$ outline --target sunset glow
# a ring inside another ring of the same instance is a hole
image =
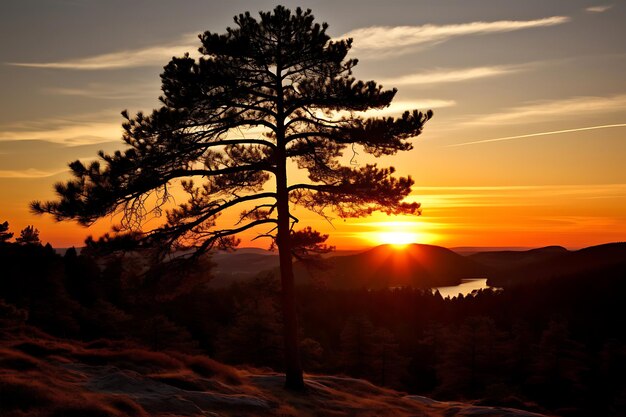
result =
[[[386,88],[399,88],[389,107],[367,111],[367,116],[399,116],[405,109],[434,110],[434,117],[414,141],[413,150],[375,159],[358,147],[345,153],[345,162],[357,167],[372,163],[395,167],[399,176],[411,176],[416,182],[407,201],[421,203],[423,211],[418,219],[397,219],[376,213],[366,218],[340,220],[330,211],[325,218],[302,209],[296,214],[302,227],[308,225],[330,236],[328,243],[347,250],[385,243],[402,244],[417,242],[447,246],[490,246],[533,247],[556,244],[576,248],[626,239],[626,95],[624,46],[626,9],[622,4],[594,8],[577,1],[508,8],[480,1],[470,7],[451,7],[446,2],[394,4],[394,12],[381,14],[378,5],[358,3],[358,20],[353,2],[309,4],[319,22],[329,22],[333,39],[354,37],[351,57],[360,59],[355,78],[376,81]],[[39,9],[17,2],[0,20],[12,37],[0,55],[0,79],[4,81],[0,122],[0,222],[9,221],[13,233],[32,223],[41,230],[41,239],[57,247],[81,246],[87,235],[100,236],[115,223],[106,217],[87,229],[71,222],[55,223],[51,217],[30,214],[29,201],[54,199],[53,183],[69,179],[67,163],[74,160],[93,161],[99,149],[109,153],[123,148],[120,110],[149,112],[159,105],[160,84],[159,73],[172,56],[197,55],[198,32],[224,29],[241,10],[264,8],[258,3],[218,5],[211,2],[194,2],[183,9],[159,0],[153,18],[138,20],[130,17],[143,11],[133,4],[110,32],[115,6],[103,1],[76,8],[71,1],[58,4],[59,21],[46,18],[46,7]],[[241,234],[242,246],[269,247],[269,241],[253,239],[267,231],[262,229]],[[289,168],[289,181],[296,184],[305,174],[294,165]],[[238,210],[220,216],[220,222],[237,221]],[[88,34],[81,24],[92,18]],[[56,22],[54,28],[36,23],[44,21]],[[181,203],[181,195],[172,190],[175,202]],[[259,131],[248,131],[246,137],[258,135]],[[45,57],[32,52],[47,50]],[[169,19],[167,27],[156,23]]]
[[[413,243],[432,244],[437,242],[438,237],[431,227],[421,221],[416,220],[412,221],[407,216],[401,221],[375,221],[358,223],[353,226],[359,229],[354,236],[368,245],[376,245],[389,244],[399,248]],[[375,219],[379,216],[374,216]]]
[[[378,235],[378,239],[379,243],[384,244],[390,244],[398,246],[406,245],[412,243],[416,243],[418,240],[418,235],[414,233],[408,232],[394,231],[389,232],[380,232]]]

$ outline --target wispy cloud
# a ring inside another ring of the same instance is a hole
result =
[[[592,126],[586,127],[551,131],[534,133],[522,135],[504,137],[472,141],[448,145],[447,147],[455,147],[479,144],[512,140],[519,139],[553,135],[592,130],[626,127],[626,123],[619,124],[615,124]]]
[[[393,229],[422,232],[433,236],[425,236],[437,241],[461,243],[475,245],[482,240],[476,237],[489,233],[489,245],[524,246],[536,246],[538,237],[545,240],[545,244],[573,242],[574,235],[581,246],[588,246],[591,242],[623,239],[625,215],[615,215],[615,207],[623,207],[626,202],[626,183],[612,184],[536,185],[501,186],[413,186],[412,195],[406,200],[421,202],[424,209],[423,215],[417,218],[402,217],[396,222],[390,222],[384,214],[375,214],[367,219],[351,221],[348,225],[349,237],[361,237],[359,233]]]
[[[16,122],[0,126],[0,141],[40,140],[74,146],[104,142],[120,138],[122,131],[121,125],[122,119],[117,110],[106,110],[100,112],[85,114],[74,115],[66,117],[47,118],[30,121]]]
[[[465,123],[468,125],[497,125],[523,123],[543,121],[585,114],[600,113],[623,110],[626,110],[626,95],[616,95],[607,97],[590,96],[576,97],[567,99],[548,101],[540,101],[517,107],[512,108],[506,111],[487,115],[475,118]]]
[[[612,8],[614,6],[612,5],[600,5],[588,7],[584,10],[591,13],[602,13]]]
[[[578,185],[533,185],[511,186],[486,186],[468,187],[458,186],[436,187],[414,187],[411,196],[407,201],[420,201],[425,208],[439,212],[446,212],[458,208],[481,207],[510,207],[551,206],[555,204],[560,204],[565,200],[573,201],[577,200],[604,199],[626,199],[626,184],[582,184]]]
[[[41,178],[50,177],[67,171],[67,169],[60,171],[52,172],[39,170],[32,168],[22,170],[0,170],[0,178]]]
[[[179,41],[165,45],[149,46],[144,48],[124,50],[87,57],[49,62],[21,62],[7,63],[10,65],[23,67],[55,69],[80,70],[108,70],[137,67],[154,66],[164,66],[172,56],[182,56],[185,52],[194,53],[198,48],[197,34],[192,35],[188,34],[182,37]]]
[[[68,173],[67,162],[79,159],[85,162],[96,160],[97,151],[102,150],[109,153],[122,147],[119,140],[88,145],[70,145],[39,140],[18,140],[10,141],[2,140],[0,144],[0,179],[20,178],[24,179],[45,178],[62,173]]]
[[[52,95],[57,95],[89,98],[107,100],[128,100],[141,98],[156,97],[159,92],[159,88],[158,84],[137,84],[121,86],[115,85],[115,86],[97,83],[91,83],[85,86],[77,88],[57,87],[45,88],[44,93]]]
[[[382,116],[399,115],[403,113],[404,111],[417,109],[423,111],[430,109],[442,108],[455,106],[456,102],[453,100],[431,99],[424,99],[426,100],[406,101],[393,101],[388,107],[381,109],[369,110],[363,113],[371,117]]]
[[[569,17],[561,16],[555,16],[536,20],[518,21],[510,20],[490,22],[475,22],[446,25],[399,26],[393,27],[376,26],[356,29],[344,34],[341,38],[351,37],[355,39],[355,50],[375,52],[376,56],[400,53],[408,47],[423,46],[444,42],[454,37],[513,31],[531,28],[557,25],[569,21]],[[76,70],[107,70],[151,66],[162,66],[173,56],[181,56],[184,52],[195,53],[198,47],[197,33],[183,35],[178,41],[165,44],[149,46],[142,48],[128,49],[93,56],[48,62],[12,62],[6,64],[21,67]]]
[[[354,49],[360,52],[371,52],[371,57],[368,53],[368,58],[382,57],[405,52],[406,48],[432,45],[443,42],[456,37],[515,31],[525,29],[552,26],[568,22],[570,18],[563,16],[555,16],[540,19],[519,21],[508,20],[489,22],[480,21],[467,23],[443,25],[435,25],[429,24],[418,26],[375,26],[355,29],[345,34],[340,38],[354,38]]]
[[[404,85],[429,85],[443,83],[450,83],[498,76],[507,74],[517,72],[522,70],[522,66],[486,66],[479,67],[456,69],[440,69],[412,74],[405,75],[394,78],[380,80],[380,84],[397,86]]]

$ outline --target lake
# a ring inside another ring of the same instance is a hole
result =
[[[466,296],[477,290],[492,288],[487,283],[487,278],[479,278],[477,279],[461,279],[462,283],[458,285],[452,286],[446,286],[433,288],[433,290],[438,290],[443,298],[451,298],[456,297],[460,294]]]

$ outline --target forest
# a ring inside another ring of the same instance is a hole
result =
[[[515,281],[500,291],[484,290],[450,299],[428,289],[408,287],[339,289],[311,282],[297,287],[298,312],[303,368],[307,374],[343,374],[409,393],[430,396],[439,400],[457,400],[510,407],[565,416],[620,416],[626,405],[626,338],[621,311],[626,302],[626,266],[623,243],[596,247],[595,252],[623,254],[617,261],[576,273]],[[259,273],[255,278],[218,288],[208,286],[211,277],[210,256],[202,260],[203,267],[184,275],[171,270],[157,276],[141,272],[144,257],[126,251],[103,255],[91,245],[79,251],[71,247],[61,256],[50,246],[36,242],[4,243],[0,247],[0,300],[2,337],[35,328],[63,339],[103,344],[114,341],[155,351],[201,354],[231,365],[258,367],[281,371],[283,357],[278,279],[274,270]]]

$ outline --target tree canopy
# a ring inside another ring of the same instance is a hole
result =
[[[9,225],[8,221],[4,221],[3,223],[0,223],[0,243],[5,243],[7,242],[13,237],[14,233],[8,231],[9,229]]]
[[[41,243],[39,236],[40,231],[31,224],[20,231],[20,236],[15,239],[16,243],[24,245],[37,245]]]
[[[296,233],[291,205],[299,205],[325,216],[332,212],[342,218],[365,216],[377,210],[390,214],[418,214],[419,203],[406,203],[402,200],[410,193],[413,180],[409,177],[393,177],[394,169],[371,165],[357,166],[342,163],[345,151],[357,146],[376,157],[412,149],[411,140],[418,135],[433,112],[407,111],[400,117],[370,118],[363,112],[388,106],[396,93],[395,89],[385,89],[374,81],[357,81],[351,73],[358,61],[347,57],[353,40],[333,40],[326,32],[328,25],[315,23],[312,11],[298,8],[294,12],[280,5],[270,12],[261,12],[258,20],[248,12],[234,17],[235,26],[220,34],[207,31],[200,35],[200,59],[195,59],[188,54],[174,58],[163,68],[161,106],[150,114],[138,113],[132,117],[124,110],[123,139],[128,148],[111,154],[99,153],[100,160],[87,164],[77,161],[70,163],[73,179],[55,186],[58,197],[57,201],[31,203],[35,212],[52,214],[58,220],[73,219],[87,226],[105,215],[123,212],[120,230],[133,231],[139,241],[157,243],[166,248],[192,247],[201,252],[217,247],[228,248],[237,246],[237,233],[260,227],[259,237],[269,237],[278,248],[280,257],[287,363],[287,386],[303,386],[298,357],[293,287],[292,255],[326,249],[323,244],[325,237],[309,229]],[[187,202],[168,208],[173,184],[180,184],[188,197]],[[146,217],[166,211],[165,224],[149,230],[142,229]],[[239,210],[239,215],[231,226],[216,227],[216,217],[230,210]],[[308,182],[288,182],[288,168],[292,165],[307,172]]]

